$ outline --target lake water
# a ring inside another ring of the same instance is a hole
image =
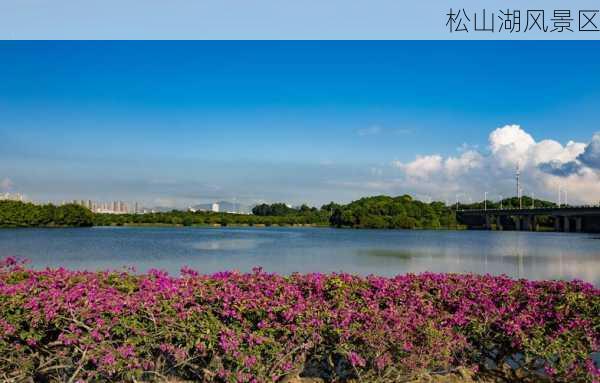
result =
[[[35,268],[63,266],[74,269],[117,269],[131,265],[141,272],[154,268],[163,269],[177,275],[182,266],[188,266],[205,273],[227,270],[249,271],[256,266],[262,266],[266,271],[282,273],[301,272],[345,272],[363,274],[393,275],[410,272],[466,272],[500,274],[533,279],[582,279],[600,286],[600,240],[598,235],[589,234],[476,231],[448,231],[352,230],[321,228],[151,228],[100,227],[80,229],[0,229],[0,257],[15,256],[29,259]]]

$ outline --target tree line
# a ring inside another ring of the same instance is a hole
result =
[[[327,216],[318,213],[308,214],[272,215],[267,216],[243,214],[204,212],[199,211],[195,212],[175,210],[168,212],[161,212],[141,214],[94,214],[94,225],[101,226],[120,225],[171,225],[192,226],[204,225],[219,226],[242,225],[253,226],[257,225],[266,226],[278,225],[282,226],[287,225],[328,225]]]
[[[86,208],[75,204],[68,204],[60,206],[56,206],[51,204],[43,205],[39,205],[17,201],[4,200],[0,200],[0,227],[88,227],[93,225],[94,214]]]
[[[328,203],[319,208],[306,205],[291,207],[281,203],[261,204],[254,207],[251,215],[209,212],[174,211],[140,214],[111,214],[93,213],[86,208],[75,204],[70,204],[59,206],[49,205],[37,205],[15,201],[0,201],[0,226],[9,227],[37,227],[70,226],[76,227],[95,226],[150,225],[169,225],[192,226],[204,225],[221,226],[239,225],[258,226],[273,226],[310,225],[355,228],[390,229],[420,229],[457,228],[460,224],[456,219],[455,209],[483,209],[486,204],[488,209],[507,208],[530,207],[534,202],[536,207],[551,207],[556,205],[551,202],[525,197],[520,201],[516,197],[504,199],[501,203],[491,201],[468,204],[447,205],[438,201],[428,203],[414,199],[409,194],[395,197],[387,196],[365,197],[347,204]]]

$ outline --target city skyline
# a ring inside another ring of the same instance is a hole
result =
[[[410,194],[422,200],[481,200],[486,191],[493,200],[514,192],[514,168],[520,162],[524,193],[555,201],[558,187],[565,189],[573,203],[596,203],[600,190],[600,75],[600,55],[597,42],[457,42],[452,44],[399,42],[299,42],[283,44],[275,42],[222,43],[200,42],[32,42],[16,44],[5,40],[0,55],[0,192],[23,192],[35,200],[70,200],[79,196],[95,200],[138,200],[145,205],[183,208],[203,201],[236,200],[247,205],[278,201],[319,206],[330,201],[348,202],[365,196]]]
[[[119,214],[124,214],[131,213],[135,214],[142,213],[151,213],[169,210],[170,207],[160,206],[144,206],[138,201],[125,201],[117,199],[116,200],[100,201],[88,199],[78,199],[54,201],[50,200],[41,201],[28,198],[27,195],[19,192],[11,193],[0,193],[0,201],[4,200],[24,202],[39,205],[51,204],[58,206],[69,204],[76,204],[87,208],[91,211],[96,213]],[[196,204],[182,208],[180,207],[176,210],[188,210],[193,212],[200,211],[207,211],[240,214],[245,214],[249,213],[252,206],[247,206],[235,201],[214,200],[210,202],[201,202],[198,200]]]

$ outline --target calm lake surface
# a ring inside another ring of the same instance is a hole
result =
[[[29,259],[36,268],[61,266],[74,269],[120,269],[125,266],[132,266],[141,272],[153,268],[164,269],[177,276],[182,266],[188,266],[205,273],[227,270],[248,271],[258,265],[267,271],[280,273],[303,272],[345,272],[363,274],[393,275],[410,272],[466,272],[500,274],[533,279],[582,279],[600,286],[600,236],[591,234],[472,231],[417,231],[351,230],[319,228],[99,228],[78,229],[0,229],[0,257],[15,256]]]

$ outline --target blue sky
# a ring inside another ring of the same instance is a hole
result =
[[[568,41],[426,42],[327,42],[214,42],[16,42],[0,41],[0,177],[6,190],[22,192],[34,199],[112,199],[139,200],[147,204],[181,206],[196,202],[234,198],[251,203],[263,200],[318,204],[332,200],[347,201],[364,195],[413,193],[439,198],[450,198],[432,188],[431,192],[402,181],[406,175],[391,163],[407,163],[422,155],[456,156],[461,146],[474,149],[486,156],[490,131],[508,124],[517,124],[537,140],[550,139],[566,144],[569,139],[586,144],[600,127],[600,43]]]

